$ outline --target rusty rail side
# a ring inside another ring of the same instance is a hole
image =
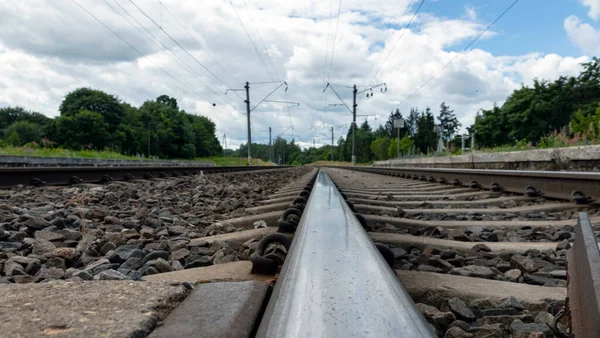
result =
[[[421,180],[496,190],[500,189],[507,192],[518,193],[534,193],[539,190],[546,197],[558,199],[588,201],[587,197],[594,197],[600,200],[600,173],[584,172],[531,171],[505,170],[454,169],[440,168],[399,168],[377,167],[336,167],[342,169],[347,169]]]
[[[566,312],[571,328],[571,337],[600,337],[600,252],[587,212],[579,213],[574,245],[567,251],[567,307]]]

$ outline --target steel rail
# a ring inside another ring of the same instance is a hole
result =
[[[598,249],[597,240],[586,212],[579,213],[574,245],[567,251],[567,314],[571,328],[571,334],[575,337],[600,337],[600,250]]]
[[[372,242],[330,178],[324,171],[319,172],[279,277],[257,332],[257,337],[387,337],[434,337],[427,323],[391,269]]]
[[[30,184],[39,185],[41,181],[46,185],[65,185],[75,183],[96,183],[104,181],[117,180],[127,180],[137,178],[154,178],[172,176],[182,176],[198,174],[202,171],[203,173],[208,174],[226,172],[260,170],[288,168],[267,166],[262,167],[248,166],[224,166],[220,167],[214,166],[203,167],[193,166],[179,166],[175,167],[155,166],[136,166],[132,167],[39,167],[17,168],[0,168],[0,188],[9,188],[21,184],[26,185]]]
[[[463,169],[435,168],[400,168],[378,167],[338,167],[336,168],[391,175],[429,181],[445,182],[450,184],[454,182],[455,185],[478,187],[489,189],[495,189],[499,188],[503,191],[515,193],[524,193],[536,190],[542,192],[544,197],[569,200],[582,196],[588,196],[600,198],[600,173],[584,172],[540,171],[498,170]]]

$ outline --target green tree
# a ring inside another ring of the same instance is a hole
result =
[[[115,131],[123,118],[124,112],[119,99],[115,96],[102,91],[89,88],[78,88],[66,95],[59,108],[61,116],[68,117],[74,116],[83,109],[100,114],[108,125],[108,129],[111,133]]]
[[[9,145],[16,146],[20,146],[24,144],[17,131],[15,130],[9,131],[11,132],[6,133],[6,141]]]
[[[418,130],[418,124],[419,116],[420,116],[418,108],[411,108],[409,115],[405,122],[406,123],[406,127],[408,130],[409,136],[413,137],[414,136],[415,136]]]
[[[400,141],[400,150],[401,154],[407,154],[410,150],[414,144],[414,140],[413,140],[408,137],[408,135],[404,135],[404,136]]]
[[[39,124],[22,120],[20,121],[16,121],[6,128],[5,132],[6,138],[8,143],[14,146],[21,146],[28,143],[33,142],[39,143],[43,135],[43,128]]]
[[[370,147],[373,140],[372,131],[366,119],[356,131],[356,161],[359,163],[365,163],[371,161],[373,158],[373,154]]]
[[[504,111],[494,104],[493,108],[490,110],[482,110],[481,114],[477,113],[473,127],[473,128],[476,133],[476,139],[479,146],[488,147],[500,146],[510,142],[509,131],[510,133],[510,128],[507,117]]]
[[[387,150],[387,158],[391,159],[392,158],[396,158],[398,155],[398,142],[397,138],[394,138],[390,140],[390,143]]]
[[[453,137],[458,130],[461,125],[458,120],[453,110],[450,110],[450,107],[445,104],[443,101],[440,107],[440,113],[438,117],[442,130],[444,143],[447,144],[451,141]]]
[[[84,109],[72,116],[62,116],[57,119],[56,124],[56,141],[62,146],[66,148],[77,149],[87,148],[92,149],[101,150],[105,148],[110,137],[109,130],[109,125],[104,120],[101,114]]]
[[[403,119],[403,117],[399,109],[395,109],[397,110],[391,112],[389,117],[385,124],[385,128],[387,132],[387,136],[391,138],[397,137],[397,130],[394,126],[394,121],[398,119]],[[400,133],[402,135],[407,132],[409,128],[405,127],[406,128],[401,128]],[[405,121],[405,125],[408,125],[407,121]]]
[[[131,155],[146,154],[147,152],[148,130],[145,125],[139,110],[127,103],[121,103],[124,114],[120,124],[112,135],[108,146],[125,154]]]
[[[374,155],[375,159],[378,160],[383,160],[387,159],[388,155],[388,151],[390,144],[390,138],[386,136],[384,137],[379,137],[372,142],[370,146],[370,149]]]
[[[159,103],[169,106],[174,109],[179,110],[178,104],[176,99],[168,96],[169,95],[162,95],[158,97],[157,96],[156,102]]]
[[[437,145],[437,139],[435,131],[435,122],[434,117],[429,107],[419,116],[417,123],[417,132],[414,137],[414,142],[418,152],[426,154],[430,151],[435,149]]]

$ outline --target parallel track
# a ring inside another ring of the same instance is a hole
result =
[[[180,176],[195,175],[201,172],[205,174],[220,173],[240,171],[263,170],[285,168],[287,166],[270,167],[272,166],[209,166],[205,167],[193,166],[137,166],[133,167],[51,167],[17,168],[0,168],[0,188],[8,188],[20,185],[33,185],[37,186],[48,185],[64,185],[82,183],[97,183],[116,180],[130,180],[144,178],[165,178],[171,176]]]
[[[552,198],[569,200],[588,201],[588,197],[600,197],[600,174],[591,172],[541,171],[499,170],[424,168],[399,168],[377,167],[356,167],[352,170],[381,174],[423,181],[485,189],[532,195],[542,195],[548,198]]]

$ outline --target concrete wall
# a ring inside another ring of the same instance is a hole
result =
[[[214,163],[187,161],[146,160],[129,160],[107,159],[77,158],[51,157],[10,156],[0,155],[0,167],[48,167],[89,166],[213,166]]]
[[[584,171],[600,171],[600,145],[547,149],[541,149],[525,151],[490,153],[476,153],[464,155],[441,157],[430,157],[407,159],[395,159],[384,161],[375,161],[374,166],[411,167],[457,168],[490,169],[525,170],[561,170]]]

